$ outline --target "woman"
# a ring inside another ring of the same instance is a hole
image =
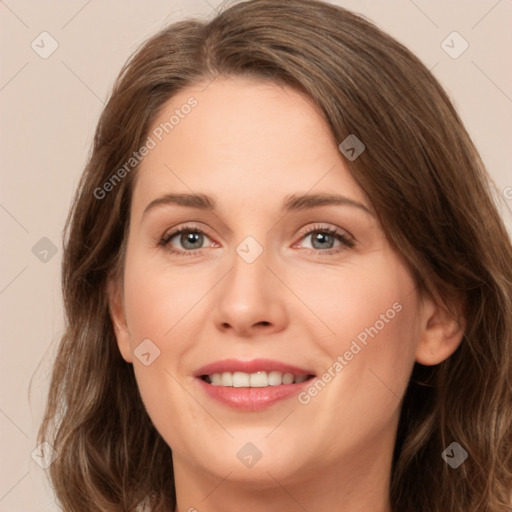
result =
[[[45,418],[39,436],[60,454],[48,471],[65,511],[111,511],[326,510],[396,512],[502,512],[512,509],[512,336],[512,246],[490,196],[488,175],[454,108],[436,79],[408,50],[362,18],[342,8],[311,0],[255,0],[236,4],[208,22],[190,20],[172,24],[146,42],[124,66],[99,122],[92,151],[67,223],[62,283],[68,324],[56,359]]]

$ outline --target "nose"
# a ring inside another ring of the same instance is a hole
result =
[[[276,276],[277,272],[274,268],[270,269],[268,265],[270,258],[265,250],[255,261],[249,262],[235,252],[233,260],[233,265],[219,287],[216,304],[215,321],[217,328],[224,333],[231,330],[239,337],[250,337],[256,335],[276,333],[286,328],[288,319],[284,301],[287,290],[282,281]]]

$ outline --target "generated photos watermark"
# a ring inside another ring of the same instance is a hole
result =
[[[96,199],[101,200],[105,198],[130,172],[138,166],[141,162],[158,144],[168,134],[198,105],[197,99],[191,96],[179,109],[175,109],[174,114],[170,116],[168,121],[163,122],[154,128],[144,143],[138,150],[133,152],[132,156],[105,181],[101,187],[95,188],[93,194]]]
[[[368,345],[369,338],[373,339],[390,323],[403,308],[402,304],[396,302],[384,313],[380,314],[379,318],[373,325],[362,330],[351,343],[350,348],[341,355],[338,356],[331,366],[304,391],[298,394],[298,401],[303,405],[307,405],[313,397],[317,396],[349,363],[358,354]]]
[[[468,453],[458,442],[453,442],[442,452],[441,456],[443,459],[451,468],[456,469],[468,458]]]

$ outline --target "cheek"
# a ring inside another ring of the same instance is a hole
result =
[[[303,292],[311,306],[332,332],[325,336],[316,338],[325,373],[319,376],[326,386],[319,385],[320,391],[311,390],[314,396],[304,398],[304,402],[308,401],[312,417],[318,431],[322,431],[326,438],[338,439],[337,443],[345,443],[339,436],[340,429],[344,431],[345,440],[369,438],[389,425],[396,419],[399,412],[400,400],[406,388],[414,362],[415,349],[419,334],[418,323],[418,300],[413,279],[405,268],[394,255],[381,255],[372,261],[372,265],[354,267],[328,279],[324,278],[313,286],[304,287]]]
[[[348,292],[343,296],[341,316],[347,321],[345,325],[339,325],[341,345],[338,352],[344,348],[348,359],[356,351],[352,361],[359,360],[353,367],[361,365],[360,377],[377,386],[388,387],[398,394],[407,382],[408,374],[413,363],[417,334],[417,300],[414,282],[405,268],[396,258],[390,255],[381,259],[380,264],[373,265],[371,271],[361,273],[362,279],[353,278],[355,282],[349,283]]]
[[[198,415],[195,403],[184,390],[181,372],[182,361],[187,359],[187,354],[192,348],[191,339],[196,339],[202,324],[190,321],[200,310],[201,304],[198,300],[207,292],[207,284],[203,284],[204,291],[198,288],[199,280],[183,276],[157,265],[151,265],[147,257],[137,259],[136,254],[128,258],[126,262],[124,290],[126,313],[133,359],[134,372],[143,403],[153,423],[168,445],[174,447],[187,445],[187,424],[181,421],[193,421]],[[136,356],[149,353],[149,364],[145,366],[144,361]],[[139,348],[144,339],[146,344],[143,352]]]
[[[324,352],[334,358],[350,349],[354,340],[364,349],[372,347],[373,351],[361,350],[372,357],[380,358],[388,354],[409,352],[414,351],[415,323],[418,311],[418,304],[414,281],[403,263],[390,250],[385,249],[360,260],[354,259],[352,263],[337,267],[327,267],[313,276],[299,275],[295,280],[293,289],[314,315],[301,315],[307,322],[303,325],[306,329],[310,328],[310,339],[320,342]]]
[[[188,423],[197,417],[202,418],[201,411],[185,389],[189,384],[188,368],[184,363],[190,360],[197,340],[204,338],[205,318],[212,305],[208,300],[208,294],[219,280],[218,275],[204,272],[200,274],[174,267],[160,257],[156,259],[147,254],[138,254],[135,249],[126,259],[124,286],[125,307],[132,352],[134,352],[133,365],[139,389],[147,411],[156,427],[170,446],[185,446],[189,429]],[[142,352],[138,348],[143,340],[152,340],[143,353],[150,353],[150,364],[146,366],[136,356]],[[216,426],[208,424],[208,429]]]
[[[134,344],[145,338],[150,338],[160,347],[177,353],[188,340],[176,335],[185,324],[188,329],[197,326],[197,322],[190,323],[190,318],[201,318],[202,300],[215,283],[204,279],[207,275],[199,276],[191,272],[183,272],[162,262],[162,258],[152,260],[146,255],[140,257],[135,253],[131,258],[127,258],[125,276],[125,302],[128,327]]]

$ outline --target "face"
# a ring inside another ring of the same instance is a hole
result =
[[[433,308],[419,297],[413,280],[401,257],[391,248],[363,190],[354,181],[320,110],[306,97],[292,89],[241,78],[218,78],[207,87],[188,88],[172,98],[151,127],[150,136],[155,143],[141,164],[134,189],[122,288],[112,295],[112,310],[119,348],[126,361],[132,362],[142,397],[154,425],[172,449],[174,464],[184,473],[193,471],[214,477],[251,482],[251,486],[266,485],[269,471],[282,485],[302,482],[314,473],[325,478],[335,469],[389,465],[402,397],[414,363],[433,318]],[[177,110],[182,113],[167,135],[161,127]],[[192,96],[198,103],[192,108],[183,108]]]

